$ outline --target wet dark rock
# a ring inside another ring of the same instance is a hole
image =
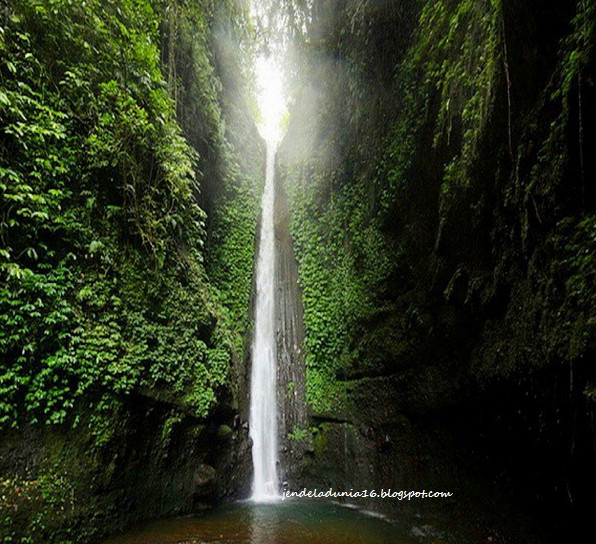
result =
[[[375,307],[353,323],[338,353],[342,363],[335,376],[346,390],[346,404],[330,414],[309,413],[314,449],[294,480],[305,486],[440,488],[458,491],[454,499],[402,505],[371,501],[368,507],[460,520],[461,542],[563,540],[588,528],[596,512],[593,490],[596,483],[594,333],[596,298],[592,269],[580,271],[582,259],[593,264],[594,247],[579,222],[594,225],[596,185],[581,185],[587,171],[594,179],[594,157],[582,163],[582,145],[594,147],[594,130],[582,141],[587,126],[595,126],[596,96],[593,83],[575,81],[562,97],[562,80],[571,74],[565,36],[572,41],[573,17],[587,5],[578,1],[550,2],[506,2],[496,32],[495,77],[485,111],[464,130],[469,110],[455,107],[471,75],[450,79],[446,105],[448,131],[437,124],[446,81],[436,81],[440,92],[425,86],[425,57],[412,74],[398,65],[410,46],[421,55],[439,53],[451,39],[459,40],[454,3],[440,4],[450,14],[453,33],[447,41],[442,34],[421,36],[388,32],[377,40],[369,34],[376,25],[417,26],[415,3],[385,5],[380,18],[371,3],[360,3],[356,13],[350,3],[336,3],[337,13],[318,11],[313,26],[320,48],[315,57],[305,53],[306,77],[279,157],[287,188],[300,187],[295,197],[300,213],[306,206],[311,216],[293,218],[304,261],[310,266],[313,258],[330,267],[339,259],[344,274],[366,280],[362,255],[371,248],[353,241],[381,215],[383,223],[376,232],[393,250],[394,270],[361,299]],[[325,224],[339,206],[346,229],[337,224],[333,250],[317,252],[302,240],[311,231],[324,238]],[[344,294],[340,284],[307,302],[313,315],[332,313]],[[350,230],[350,215],[356,208],[371,222]],[[583,44],[592,51],[584,69],[594,77],[593,31]],[[305,290],[317,291],[307,270],[300,273]],[[445,173],[461,159],[465,166],[455,179]],[[461,49],[437,61],[456,65]],[[479,47],[489,35],[465,33]],[[410,75],[405,89],[390,74]],[[531,518],[546,528],[543,535],[524,520]],[[421,93],[403,108],[399,96]],[[490,16],[490,10],[475,3],[476,15]],[[473,151],[467,148],[473,130],[478,141]],[[388,50],[393,52],[391,66],[381,60]],[[508,74],[503,65],[504,45],[509,56]],[[483,57],[476,67],[481,70],[490,59]],[[430,12],[439,4],[423,2]],[[313,361],[315,367],[324,368],[325,361]]]
[[[79,538],[84,541],[118,531],[134,522],[193,512],[211,503],[233,497],[247,486],[247,434],[232,432],[236,447],[230,447],[230,434],[221,439],[217,430],[226,425],[215,425],[183,415],[175,405],[159,402],[144,396],[134,396],[117,412],[118,424],[107,444],[99,445],[89,432],[85,412],[81,411],[81,425],[74,430],[28,428],[3,434],[0,440],[0,468],[5,479],[8,475],[23,489],[30,489],[31,500],[20,498],[19,515],[11,520],[11,530],[16,533],[27,526],[31,517],[43,512],[48,531],[54,536],[61,534],[64,526],[76,523],[81,527]],[[46,503],[37,490],[38,482],[45,482],[51,492],[51,503]]]
[[[283,185],[276,176],[275,195],[276,278],[276,304],[278,375],[279,441],[282,453],[281,466],[284,472],[284,478],[291,481],[294,474],[302,463],[305,453],[310,448],[310,437],[306,430],[308,425],[305,390],[305,360],[303,348],[304,332],[302,297],[298,279],[298,265],[294,254],[293,241],[289,231],[290,216]]]
[[[216,469],[209,465],[205,464],[201,464],[195,474],[194,480],[197,487],[202,488],[212,485],[214,483],[217,473]]]

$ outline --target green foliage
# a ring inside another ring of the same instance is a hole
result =
[[[260,193],[265,178],[260,168],[265,150],[255,138],[256,130],[248,112],[244,111],[247,89],[250,85],[254,44],[248,3],[232,0],[206,0],[201,3],[202,10],[195,10],[192,5],[172,3],[168,8],[165,22],[168,57],[168,82],[178,99],[179,119],[189,140],[204,154],[201,169],[204,182],[201,189],[210,212],[209,235],[205,250],[205,266],[210,279],[218,291],[214,294],[224,310],[219,319],[232,331],[234,352],[238,355],[243,351],[243,336],[249,326],[248,311]],[[212,49],[215,40],[217,53],[215,66]],[[227,110],[225,120],[221,108]],[[216,37],[211,28],[216,27]]]
[[[502,30],[503,24],[501,0],[461,1],[442,0],[425,2],[421,11],[415,38],[404,61],[398,68],[401,100],[400,115],[391,137],[387,139],[385,156],[381,165],[378,182],[382,196],[382,209],[387,210],[394,206],[398,191],[405,183],[416,146],[416,136],[429,115],[435,116],[431,123],[434,128],[433,148],[445,145],[457,146],[457,151],[445,166],[442,188],[446,196],[455,188],[469,186],[471,174],[470,169],[477,156],[479,141],[489,120],[496,93],[496,87],[501,81],[505,49]],[[433,105],[435,95],[438,99],[438,107]],[[457,134],[453,134],[454,126],[458,127]]]
[[[300,179],[300,171],[289,171],[285,180],[293,210],[291,225],[300,272],[300,281],[303,297],[306,334],[307,400],[314,411],[325,412],[339,408],[345,402],[345,386],[337,377],[345,367],[354,337],[356,325],[379,310],[377,293],[393,266],[392,253],[380,231],[379,221],[370,217],[364,183],[343,184],[335,190],[329,202],[321,203],[328,177],[345,175],[340,171],[317,174],[307,179]],[[316,166],[318,160],[324,160],[325,150],[321,150],[321,155],[314,157],[311,164]]]
[[[558,84],[551,94],[552,99],[562,98],[563,104],[562,114],[568,115],[572,86],[576,83],[581,84],[581,75],[590,63],[594,48],[594,39],[596,32],[596,2],[592,0],[585,0],[577,3],[577,11],[571,23],[573,29],[563,43],[560,76]]]
[[[559,222],[552,242],[563,247],[558,247],[560,258],[555,263],[555,272],[558,278],[564,285],[565,298],[564,303],[559,310],[558,315],[564,317],[564,334],[559,334],[560,340],[564,341],[564,349],[563,356],[572,361],[593,348],[593,343],[596,336],[596,293],[594,289],[596,282],[596,217],[591,213],[580,219],[568,217]],[[588,392],[592,389],[588,386]]]
[[[426,3],[422,10],[419,25],[419,38],[411,53],[413,62],[423,69],[426,84],[436,88],[440,96],[440,105],[435,134],[435,146],[443,133],[449,140],[455,116],[461,118],[463,134],[461,156],[470,155],[477,138],[480,129],[487,120],[497,73],[501,66],[501,2],[497,0],[487,0],[480,2],[466,0],[459,2],[443,1]]]
[[[3,3],[0,27],[0,357],[0,427],[9,438],[32,432],[44,458],[32,463],[31,473],[0,487],[0,500],[10,499],[8,515],[3,512],[0,539],[13,542],[87,542],[136,512],[117,512],[121,498],[111,482],[128,470],[128,436],[137,405],[171,407],[154,442],[159,461],[177,435],[179,422],[209,417],[222,398],[235,400],[232,370],[242,355],[242,334],[246,328],[260,182],[249,175],[226,131],[222,105],[226,106],[219,65],[223,32],[241,32],[250,6],[237,0],[27,0]],[[161,508],[168,508],[164,498],[147,497]],[[226,47],[234,49],[235,41],[226,34]],[[199,202],[210,214],[208,240],[206,215]],[[46,467],[54,457],[59,466]]]
[[[316,410],[326,411],[339,406],[345,397],[344,384],[336,378],[350,374],[350,367],[378,369],[380,361],[366,351],[371,339],[359,344],[358,331],[382,328],[375,316],[387,322],[384,353],[393,358],[407,348],[402,331],[389,331],[402,323],[396,318],[385,286],[396,277],[408,277],[408,271],[398,269],[407,265],[400,256],[404,253],[390,237],[407,198],[424,200],[433,188],[413,185],[420,181],[441,184],[440,210],[431,212],[444,217],[449,204],[472,185],[474,170],[493,111],[499,85],[503,84],[506,64],[502,8],[500,0],[473,1],[431,0],[422,2],[411,42],[395,36],[392,41],[403,44],[398,66],[394,66],[393,102],[382,115],[375,108],[375,72],[389,73],[388,67],[376,64],[375,42],[367,33],[379,20],[367,23],[355,16],[337,31],[345,40],[362,38],[364,50],[354,51],[347,45],[326,42],[327,53],[346,53],[336,73],[323,64],[312,71],[325,98],[309,108],[310,115],[316,117],[310,128],[319,131],[317,144],[307,151],[311,159],[302,159],[286,181],[293,214],[292,232],[294,236],[304,297],[308,377],[307,390],[309,403]],[[403,237],[424,238],[432,234],[407,225]],[[384,134],[374,124],[390,118],[392,125]],[[347,65],[350,74],[347,82],[334,82]],[[380,134],[384,141],[367,141],[367,133]],[[426,170],[421,165],[413,172],[415,160],[432,165]],[[363,111],[372,117],[369,125],[363,121]],[[358,94],[351,86],[361,80]],[[390,369],[393,361],[382,361]],[[393,42],[382,46],[395,47]],[[430,228],[422,219],[424,229]]]
[[[294,426],[292,431],[287,434],[287,438],[292,441],[299,443],[307,439],[311,432],[309,429],[304,429]]]
[[[259,199],[256,193],[257,185],[254,180],[246,180],[241,185],[229,183],[226,193],[218,198],[214,222],[213,235],[210,246],[211,250],[208,268],[210,276],[220,292],[220,300],[230,313],[230,319],[237,331],[246,331],[248,327],[250,289],[252,280],[257,223],[259,212]],[[238,337],[236,348],[239,353],[242,348],[241,337]]]
[[[566,249],[567,257],[564,261],[565,266],[569,272],[566,281],[568,295],[574,299],[579,299],[586,294],[590,292],[592,286],[596,284],[596,217],[592,216],[587,216],[576,225],[573,225],[573,234],[568,241]],[[563,222],[567,230],[573,222],[569,219]]]
[[[405,4],[421,7],[410,41],[391,36],[390,30],[376,43],[373,36],[384,20],[370,16],[374,6],[393,3],[357,2],[340,7],[326,19],[324,9],[314,17],[318,26],[307,39],[307,85],[302,86],[288,134],[298,141],[286,143],[286,185],[293,215],[292,224],[305,309],[308,402],[315,411],[329,411],[363,401],[356,396],[366,372],[393,373],[426,362],[434,369],[454,368],[453,384],[468,372],[466,365],[472,359],[472,376],[484,385],[495,377],[563,361],[571,364],[592,354],[596,332],[593,194],[588,183],[592,165],[586,154],[591,140],[587,124],[593,102],[596,1],[585,0],[533,14],[522,2],[505,4],[499,0],[425,0]],[[475,323],[459,343],[460,304]],[[379,58],[398,43],[404,44],[391,67]],[[571,20],[555,20],[576,6]],[[555,44],[550,31],[561,32],[562,42]]]
[[[577,12],[571,23],[572,28],[570,33],[562,43],[558,67],[548,87],[546,101],[558,114],[550,123],[548,135],[541,144],[537,160],[532,170],[529,182],[524,190],[528,196],[547,193],[562,180],[569,162],[568,144],[571,101],[577,102],[581,111],[581,95],[589,77],[590,61],[593,57],[596,40],[596,1],[586,0],[577,3]],[[583,128],[580,123],[578,138],[580,147],[584,145],[582,139]]]
[[[122,396],[137,392],[174,401],[196,416],[205,417],[216,403],[218,391],[226,386],[231,357],[237,343],[230,333],[217,291],[209,284],[204,270],[205,214],[196,203],[199,190],[198,157],[181,133],[160,52],[162,9],[173,9],[174,2],[130,0],[115,1],[25,0],[5,7],[0,44],[0,211],[0,350],[4,359],[0,371],[0,426],[16,426],[22,423],[79,424],[72,416],[76,403],[92,406],[91,426],[99,444],[110,441],[110,422]],[[217,105],[216,77],[210,75],[195,82],[211,106],[204,113],[215,128],[223,124]],[[209,13],[194,1],[193,24],[205,36]],[[206,39],[192,51],[202,64],[209,64]]]

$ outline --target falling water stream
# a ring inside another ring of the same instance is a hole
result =
[[[276,391],[275,284],[274,181],[276,144],[270,139],[267,148],[266,179],[262,202],[262,212],[256,275],[257,294],[255,313],[255,329],[252,348],[251,400],[250,407],[250,435],[253,441],[252,454],[254,469],[253,487],[251,500],[227,505],[192,516],[168,519],[140,525],[125,534],[108,539],[104,544],[342,544],[350,543],[367,544],[410,544],[414,541],[407,526],[395,524],[350,508],[343,508],[336,504],[317,500],[281,500],[277,471],[278,443],[278,421]]]
[[[252,443],[252,456],[254,471],[252,498],[254,502],[268,502],[279,498],[277,467],[277,418],[275,311],[275,259],[274,207],[275,145],[272,141],[267,143],[266,176],[264,192],[262,198],[262,213],[256,276],[256,291],[255,328],[252,349],[251,395],[249,424]]]
[[[280,126],[285,106],[281,92],[281,80],[271,59],[260,59],[257,69],[263,92],[259,100],[263,117],[259,129],[267,144],[265,182],[262,198],[261,218],[256,271],[256,298],[253,335],[249,422],[254,472],[251,500],[230,504],[192,516],[159,521],[138,526],[127,533],[108,540],[103,544],[301,544],[307,542],[313,544],[404,544],[413,542],[410,524],[398,525],[353,509],[318,500],[281,500],[278,466],[278,445],[279,421],[277,393],[276,283],[275,182],[275,154],[281,134]]]

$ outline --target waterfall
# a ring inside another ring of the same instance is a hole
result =
[[[275,316],[275,243],[274,220],[275,191],[274,187],[275,165],[275,144],[271,141],[267,143],[266,180],[262,200],[262,213],[256,276],[256,303],[254,335],[252,345],[251,397],[249,421],[254,473],[252,500],[259,502],[274,500],[279,496],[279,487],[277,470],[278,450],[278,436],[277,391]]]

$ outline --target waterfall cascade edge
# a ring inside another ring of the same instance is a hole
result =
[[[277,468],[278,456],[277,370],[275,319],[275,227],[274,218],[275,196],[275,157],[276,147],[274,143],[268,142],[267,149],[265,189],[262,198],[262,210],[256,274],[256,291],[255,326],[251,352],[252,357],[250,411],[249,419],[254,475],[251,500],[258,502],[272,502],[280,499],[278,472]]]

